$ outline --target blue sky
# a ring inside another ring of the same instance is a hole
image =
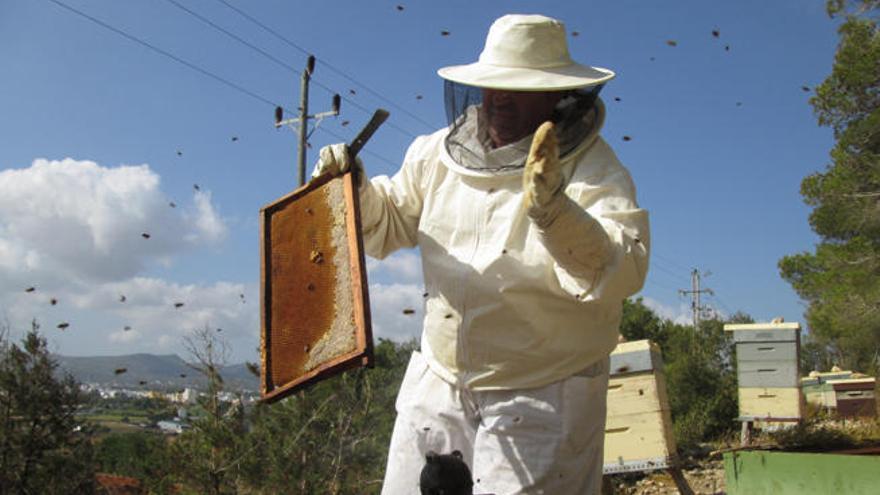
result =
[[[295,109],[307,52],[318,58],[310,94],[312,112],[328,111],[333,91],[343,95],[342,116],[325,120],[310,138],[309,170],[321,145],[351,140],[376,107],[388,108],[392,115],[361,153],[369,175],[394,174],[412,138],[445,125],[439,67],[475,61],[492,21],[505,13],[543,13],[566,22],[571,54],[577,61],[614,70],[619,75],[602,91],[609,113],[602,133],[634,176],[640,204],[651,212],[652,266],[642,296],[662,316],[689,322],[691,302],[676,291],[690,287],[690,269],[711,272],[702,282],[716,293],[702,301],[724,315],[740,310],[760,321],[778,317],[803,322],[803,304],[778,274],[777,261],[784,255],[812,249],[815,242],[799,192],[801,178],[825,168],[833,139],[830,129],[818,127],[807,99],[830,72],[837,40],[836,21],[827,18],[820,0],[738,1],[451,1],[437,2],[335,1],[145,0],[139,2],[56,0],[167,53],[177,61],[48,0],[1,0],[0,5],[0,297],[0,313],[16,336],[36,317],[58,352],[71,355],[182,352],[180,338],[201,326],[220,327],[233,345],[233,361],[255,359],[259,338],[258,209],[296,187],[296,138],[290,130],[273,128],[273,103]],[[403,339],[419,335],[422,293],[418,251],[407,251],[368,266],[376,337]],[[197,15],[247,43],[251,47],[204,23]]]

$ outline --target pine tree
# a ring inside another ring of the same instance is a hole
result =
[[[74,415],[81,400],[79,385],[68,373],[59,379],[56,372],[58,365],[51,357],[44,338],[38,332],[39,327],[34,321],[31,331],[26,334],[19,345],[8,343],[5,332],[0,332],[0,444],[0,493],[51,494],[92,493],[94,480],[91,429]]]
[[[880,361],[880,28],[878,24],[880,0],[828,0],[827,5],[828,15],[845,17],[839,28],[840,40],[831,75],[818,87],[811,102],[820,124],[833,128],[836,143],[831,153],[831,162],[824,172],[812,174],[803,180],[801,190],[805,202],[813,208],[810,218],[811,227],[822,238],[815,251],[786,256],[779,263],[781,274],[809,305],[806,315],[815,349],[826,349],[837,364],[862,371],[876,372]]]

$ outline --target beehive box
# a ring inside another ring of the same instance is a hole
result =
[[[801,391],[798,387],[789,387],[761,388],[751,387],[738,389],[738,395],[740,415],[740,419],[763,419],[768,420],[775,419],[788,420],[801,418],[803,414],[803,401]]]
[[[849,370],[842,370],[836,369],[831,371],[825,372],[811,371],[809,376],[801,378],[801,386],[806,402],[828,409],[833,409],[837,407],[836,396],[834,388],[829,382],[833,380],[843,380],[853,378],[853,372]]]
[[[354,366],[370,364],[372,357],[372,342],[365,266],[360,230],[357,192],[351,172],[338,177],[320,177],[280,199],[261,209],[261,349],[262,363],[261,396],[264,401],[278,400],[303,387]]]
[[[729,324],[724,326],[725,331],[731,332],[736,347],[739,407],[740,419],[746,421],[758,419],[769,420],[797,420],[803,416],[803,395],[801,391],[798,367],[800,325],[796,322],[784,323]]]
[[[860,378],[840,380],[832,380],[828,382],[834,389],[838,416],[845,417],[876,417],[875,388],[875,378],[870,377],[868,378]]]
[[[801,378],[801,387],[806,403],[813,404],[828,409],[836,408],[836,398],[833,386],[826,382],[822,382],[819,378],[813,377]]]
[[[673,433],[660,352],[658,347],[647,340],[622,343],[610,355],[610,376],[608,391],[603,470],[605,474],[661,469],[673,466],[675,462],[676,449]]]

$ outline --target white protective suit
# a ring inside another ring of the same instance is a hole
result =
[[[540,230],[523,209],[522,170],[507,175],[464,168],[451,160],[443,144],[447,129],[417,138],[409,148],[400,171],[391,178],[381,175],[361,184],[361,216],[366,254],[382,259],[399,248],[420,246],[427,295],[425,320],[421,339],[422,353],[430,369],[448,383],[476,391],[534,388],[564,379],[605,358],[616,345],[623,300],[641,289],[648,269],[649,230],[647,212],[637,206],[633,182],[608,145],[598,134],[605,111],[600,101],[599,124],[579,147],[561,159],[567,182],[564,191],[571,203],[549,227]]]
[[[461,451],[473,473],[475,493],[518,494],[567,494],[598,493],[602,475],[602,457],[609,354],[616,344],[624,299],[641,289],[647,271],[649,239],[647,212],[638,207],[632,180],[607,143],[598,136],[605,108],[597,99],[596,125],[584,141],[562,159],[564,196],[554,196],[553,215],[525,208],[522,169],[501,172],[462,167],[448,155],[444,142],[448,128],[414,140],[398,173],[392,178],[380,176],[361,183],[361,217],[366,253],[380,259],[403,247],[420,246],[427,297],[420,352],[412,356],[396,403],[397,415],[383,487],[383,495],[418,493],[418,476],[428,450],[442,452]],[[508,148],[488,151],[490,161],[504,163],[512,158]]]

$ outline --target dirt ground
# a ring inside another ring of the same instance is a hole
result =
[[[679,493],[671,476],[665,471],[658,471],[642,475],[619,475],[611,477],[614,495],[671,495]],[[708,458],[692,462],[682,470],[684,476],[693,492],[698,495],[724,495],[725,489],[723,461],[719,458]]]

